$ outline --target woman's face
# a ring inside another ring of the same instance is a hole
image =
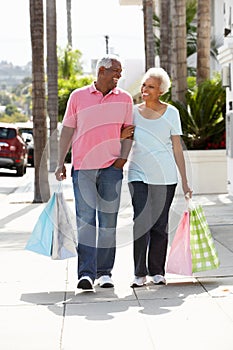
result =
[[[153,77],[149,77],[151,78],[147,78],[142,85],[141,89],[142,99],[145,101],[157,101],[161,95],[160,85],[161,85],[160,79]]]

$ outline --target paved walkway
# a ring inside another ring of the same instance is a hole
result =
[[[25,182],[22,188],[8,196],[1,197],[0,210],[0,350],[49,350],[104,349],[165,350],[169,349],[190,350],[233,350],[233,199],[226,194],[194,196],[194,200],[203,205],[216,245],[221,263],[219,269],[201,273],[191,277],[167,275],[167,286],[156,286],[149,283],[146,287],[132,290],[129,285],[133,275],[132,246],[132,211],[126,183],[123,187],[122,203],[119,215],[117,240],[118,245],[113,277],[115,284],[115,289],[103,289],[96,287],[94,292],[77,292],[76,287],[77,282],[76,271],[76,257],[63,261],[54,261],[49,258],[24,250],[25,245],[44,204],[32,204],[33,194],[33,184]],[[177,195],[172,207],[170,223],[170,241],[185,206],[183,198]],[[63,186],[65,196],[72,209],[74,208],[71,180],[67,179]],[[56,184],[51,176],[51,187],[56,189]]]

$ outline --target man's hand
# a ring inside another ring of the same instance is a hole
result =
[[[123,167],[125,164],[127,160],[125,159],[120,158],[116,159],[116,160],[113,164],[114,167],[116,168],[123,169]]]
[[[66,169],[65,165],[60,165],[62,166],[57,166],[56,170],[55,171],[55,176],[58,181],[62,181],[62,180],[66,179]]]

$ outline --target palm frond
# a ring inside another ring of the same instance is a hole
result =
[[[204,82],[197,87],[191,90],[188,90],[186,96],[187,106],[177,101],[176,102],[172,101],[171,103],[179,109],[184,137],[183,138],[188,149],[205,149],[209,143],[214,143],[215,141],[220,139],[225,129],[225,89],[222,87],[220,79],[212,79]]]

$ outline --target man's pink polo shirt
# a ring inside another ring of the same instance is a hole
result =
[[[115,88],[105,96],[95,88],[94,82],[92,85],[74,90],[71,94],[67,104],[65,115],[63,121],[64,126],[75,128],[75,130],[72,141],[72,164],[75,170],[80,169],[97,169],[109,167],[121,154],[121,147],[120,136],[122,126],[132,125],[132,105],[133,107],[132,97],[125,91],[119,88]]]

